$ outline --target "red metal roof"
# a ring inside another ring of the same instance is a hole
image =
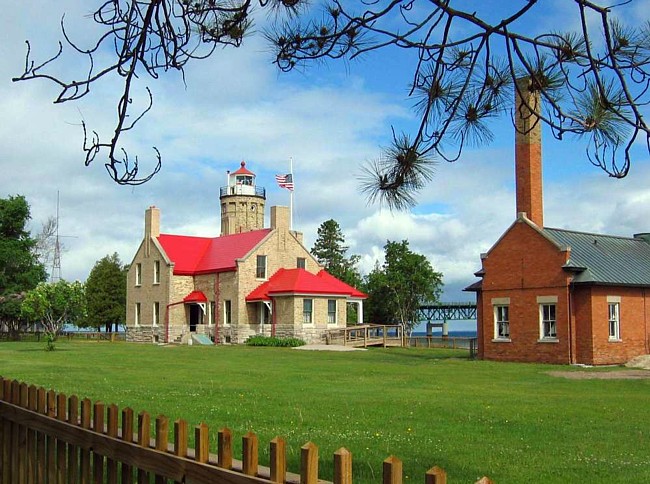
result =
[[[366,298],[366,295],[337,279],[324,271],[324,275],[319,274],[315,275],[301,268],[289,269],[282,268],[277,271],[269,280],[263,283],[255,289],[246,297],[246,301],[253,301],[270,300],[273,295],[286,294],[329,295],[333,295],[360,298]]]
[[[157,238],[169,258],[174,264],[174,275],[193,275],[236,270],[236,259],[241,258],[249,252],[262,240],[267,236],[271,229],[258,230],[212,238],[162,234]]]
[[[245,167],[245,161],[242,161],[239,169],[232,173],[232,175],[253,175],[254,177],[254,173],[249,170]]]
[[[198,290],[195,290],[188,294],[183,300],[185,302],[207,302],[207,298],[203,292]]]

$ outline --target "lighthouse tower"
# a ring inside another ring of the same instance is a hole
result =
[[[246,168],[246,164],[243,160],[239,169],[227,175],[227,186],[220,188],[221,215],[221,236],[261,229],[264,229],[265,193],[265,188],[255,186],[255,174]]]

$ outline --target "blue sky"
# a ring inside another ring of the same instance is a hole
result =
[[[362,255],[361,269],[367,272],[381,256],[386,240],[408,239],[413,250],[425,254],[437,270],[444,273],[446,300],[471,300],[472,296],[460,290],[475,280],[473,273],[480,268],[480,253],[487,251],[515,218],[513,172],[514,131],[506,116],[494,125],[495,141],[485,148],[466,149],[458,163],[440,162],[432,182],[420,193],[419,204],[410,211],[395,213],[368,204],[358,191],[359,168],[364,162],[377,158],[390,139],[390,126],[409,130],[416,122],[407,93],[412,66],[400,50],[373,54],[347,63],[328,63],[287,74],[278,72],[261,35],[250,35],[242,49],[218,50],[211,59],[192,64],[186,71],[186,89],[177,74],[166,75],[157,81],[145,80],[154,93],[154,109],[126,141],[130,153],[139,155],[143,168],[152,155],[151,147],[156,145],[163,155],[163,169],[151,182],[139,187],[120,187],[109,180],[99,159],[87,169],[83,165],[81,122],[82,116],[92,128],[108,133],[115,111],[116,85],[108,80],[96,86],[91,96],[76,104],[53,105],[54,86],[45,82],[12,83],[10,78],[20,73],[24,61],[25,39],[31,39],[34,55],[41,59],[54,52],[56,40],[60,39],[59,20],[64,11],[73,38],[88,42],[95,36],[93,24],[84,17],[99,2],[25,0],[4,5],[0,33],[0,190],[1,196],[24,194],[32,206],[33,230],[55,212],[57,189],[61,199],[61,234],[75,236],[64,240],[67,249],[61,258],[64,278],[84,280],[96,260],[116,251],[125,263],[131,260],[142,237],[144,209],[153,204],[162,209],[162,232],[210,236],[219,235],[219,187],[225,183],[226,170],[235,170],[243,159],[267,191],[267,206],[289,204],[288,193],[276,186],[272,175],[287,171],[292,156],[296,181],[294,227],[304,233],[307,247],[312,247],[318,226],[331,217],[340,223],[352,253]],[[650,170],[647,152],[641,151],[627,179],[614,181],[588,163],[581,144],[571,139],[560,143],[543,134],[545,223],[549,226],[621,235],[650,231]],[[567,0],[538,2],[531,31],[568,28],[577,20],[567,13]],[[629,18],[648,19],[650,12],[649,0],[635,0],[625,9]],[[504,14],[503,8],[520,2],[480,2],[480,7],[496,17]],[[62,72],[82,72],[85,66],[77,59],[66,57],[60,65]]]

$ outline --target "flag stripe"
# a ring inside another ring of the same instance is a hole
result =
[[[279,187],[287,189],[293,192],[294,188],[293,178],[292,174],[276,174],[275,177],[277,183],[278,183]]]

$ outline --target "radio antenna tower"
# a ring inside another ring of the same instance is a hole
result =
[[[55,238],[54,252],[53,259],[51,277],[51,282],[55,283],[61,280],[61,251],[59,233],[59,192],[57,189],[57,202],[56,215]]]

